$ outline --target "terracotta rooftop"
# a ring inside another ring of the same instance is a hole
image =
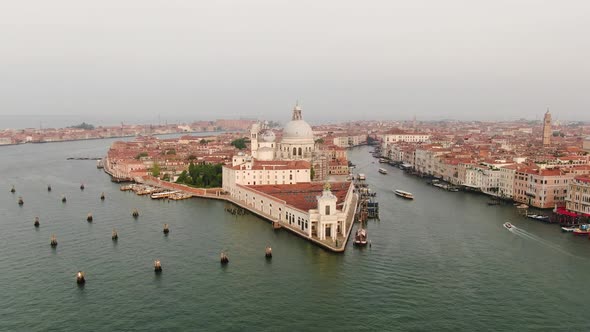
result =
[[[289,205],[301,210],[306,211],[317,208],[317,196],[322,195],[324,184],[323,182],[313,182],[311,183],[285,184],[283,185],[258,185],[246,186],[248,187],[284,201]],[[337,206],[343,203],[350,186],[352,182],[330,182],[332,192],[337,198]]]
[[[586,183],[590,183],[590,175],[583,175],[575,177],[576,180]]]

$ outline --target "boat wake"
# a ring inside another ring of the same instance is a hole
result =
[[[581,257],[575,255],[563,249],[559,246],[551,242],[533,234],[525,230],[512,225],[511,232],[523,238],[534,241],[542,245],[551,249],[572,257],[581,258]]]

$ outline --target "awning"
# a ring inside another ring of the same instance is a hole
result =
[[[558,207],[555,211],[556,214],[569,216],[572,217],[576,217],[579,215],[575,213],[567,210],[563,207]]]

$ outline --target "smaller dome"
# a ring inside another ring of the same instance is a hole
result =
[[[273,131],[268,130],[262,134],[261,139],[265,142],[275,142],[276,138],[276,137]]]

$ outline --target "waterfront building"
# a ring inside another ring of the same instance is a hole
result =
[[[582,176],[577,176],[569,183],[567,196],[566,199],[566,209],[570,211],[590,217],[590,175],[580,175]]]
[[[233,157],[231,165],[224,165],[222,168],[222,184],[223,190],[235,196],[237,192],[237,186],[260,185],[275,185],[290,184],[307,183],[311,181],[311,176],[310,163],[303,160],[275,160],[265,161],[257,160],[245,154],[240,154]]]
[[[347,148],[362,145],[367,143],[367,136],[366,134],[363,134],[359,135],[351,135],[337,136],[332,138],[332,143],[336,146],[343,148]]]
[[[574,177],[574,173],[559,168],[547,169],[534,168],[530,166],[515,171],[514,194],[514,200],[518,202],[527,204],[534,207],[541,208],[552,208],[556,205],[564,205],[567,194],[568,184]]]
[[[346,237],[351,226],[356,208],[356,196],[352,182],[337,182],[326,184],[316,182],[314,183],[305,183],[278,185],[237,185],[236,190],[232,195],[234,201],[260,214],[303,237],[333,246],[335,246],[337,239],[341,245]]]
[[[552,130],[551,129],[551,115],[548,109],[544,116],[543,125],[543,145],[548,147],[551,143]]]
[[[431,134],[417,133],[406,132],[399,130],[391,130],[390,132],[386,133],[381,136],[383,142],[387,144],[387,143],[402,142],[421,143],[426,142],[430,139]]]
[[[513,199],[514,193],[514,183],[516,171],[519,165],[513,164],[500,167],[499,171],[498,188],[498,196],[507,199]]]

